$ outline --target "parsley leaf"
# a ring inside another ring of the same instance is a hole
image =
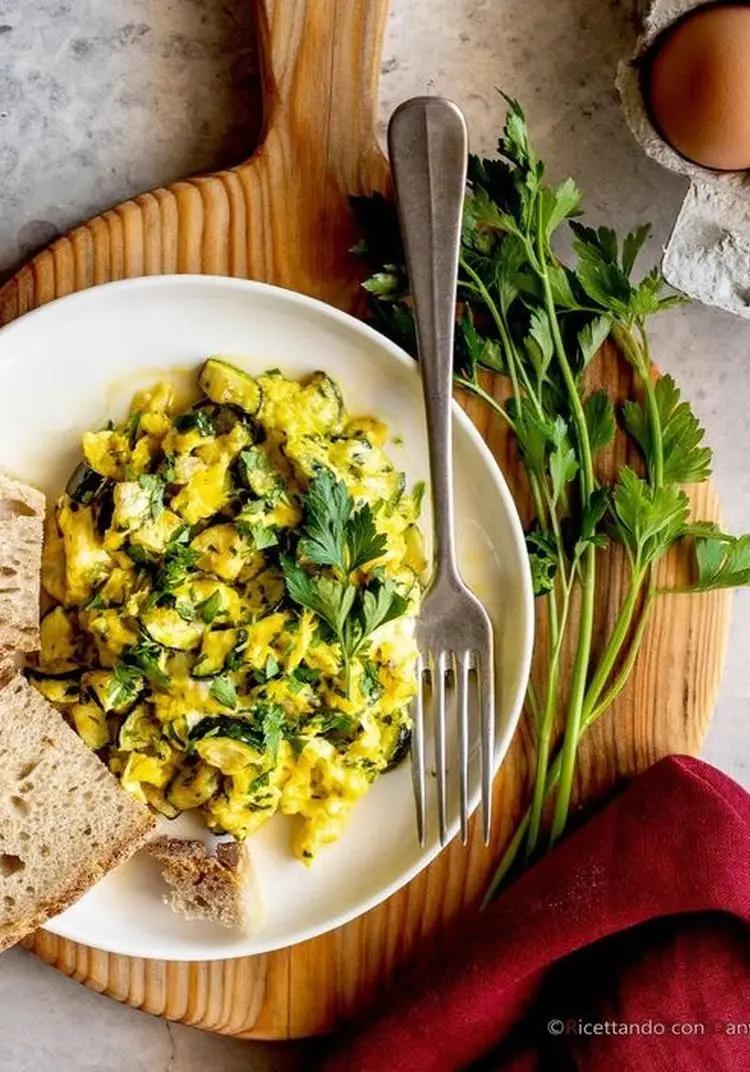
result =
[[[249,745],[261,753],[264,747],[261,735],[255,727],[244,718],[222,715],[205,717],[190,731],[189,740],[191,745],[198,740],[209,738],[224,737],[240,741]]]
[[[698,580],[692,591],[704,592],[720,588],[732,588],[750,584],[750,534],[738,537],[733,537],[718,533],[718,535],[695,539],[695,553],[698,570]]]
[[[565,219],[577,215],[581,199],[581,193],[573,180],[568,178],[556,186],[543,188],[540,192],[541,210],[541,225],[547,240]]]
[[[460,367],[463,367],[469,376],[473,376],[477,368],[485,368],[499,372],[503,371],[499,343],[494,339],[481,335],[475,327],[473,317],[467,305],[458,324],[458,338],[461,349],[458,358]]]
[[[267,549],[278,545],[279,542],[278,535],[275,529],[254,523],[247,525],[247,530],[253,542],[255,549],[259,551]]]
[[[150,684],[162,689],[167,689],[171,683],[171,678],[163,669],[160,661],[163,654],[163,648],[151,639],[144,636],[137,644],[129,646],[123,649],[121,666],[129,672],[134,669],[146,677]]]
[[[341,639],[345,622],[352,607],[357,590],[353,585],[340,583],[326,577],[313,577],[287,555],[281,557],[281,563],[288,594],[293,601],[315,613],[326,622],[339,639]]]
[[[176,417],[174,421],[175,428],[181,433],[185,433],[194,430],[198,431],[202,437],[209,437],[214,435],[214,424],[208,412],[204,408],[199,408],[188,411]]]
[[[263,736],[263,749],[270,754],[275,761],[286,723],[286,718],[284,710],[281,706],[274,704],[268,704],[261,707],[261,724]]]
[[[108,685],[106,693],[106,704],[109,709],[119,709],[130,705],[136,698],[143,686],[143,676],[138,668],[120,663],[113,668],[112,677]]]
[[[323,469],[315,476],[304,499],[305,517],[304,535],[299,542],[299,551],[314,564],[333,567],[346,576],[382,555],[386,548],[386,536],[377,532],[371,507],[367,503],[354,510],[354,503],[344,484],[336,479],[329,470]]]
[[[526,544],[530,567],[533,592],[535,596],[542,596],[552,591],[559,564],[557,551],[554,536],[551,532],[545,532],[538,528],[526,534]]]
[[[148,512],[151,519],[157,519],[164,510],[164,501],[165,483],[157,474],[141,474],[138,478],[139,486],[148,493]]]
[[[336,567],[346,573],[346,527],[352,512],[353,503],[344,484],[336,479],[329,470],[323,469],[315,476],[304,498],[305,518],[305,536],[300,540],[299,549],[312,563]]]
[[[615,436],[616,424],[613,403],[605,389],[599,389],[588,396],[584,403],[584,411],[592,452],[600,450],[607,446]]]
[[[231,679],[224,675],[219,675],[213,679],[212,683],[209,690],[209,695],[222,706],[233,710],[236,708],[238,700],[235,686]]]
[[[407,609],[408,601],[397,592],[392,581],[388,580],[364,590],[361,596],[361,604],[360,619],[363,637],[367,637],[381,626],[403,615]]]
[[[179,586],[185,578],[187,574],[197,563],[202,553],[181,542],[174,540],[168,544],[155,580],[155,585],[158,590],[167,591]]]
[[[220,590],[217,588],[208,598],[197,605],[195,609],[200,619],[207,624],[211,624],[222,609],[222,598]]]
[[[663,374],[655,384],[654,391],[662,432],[664,468],[664,480],[669,483],[684,483],[703,482],[710,476],[711,450],[702,445],[705,431],[693,413],[688,402],[681,400],[680,390],[671,376]],[[651,470],[653,466],[652,426],[643,405],[629,399],[623,405],[622,411],[625,427],[638,444]]]
[[[594,318],[583,328],[578,333],[577,339],[580,352],[582,370],[586,368],[610,335],[612,327],[612,321],[609,316],[603,315]]]
[[[537,375],[537,379],[540,383],[545,376],[553,357],[554,347],[549,318],[545,310],[538,308],[531,313],[529,334],[524,341],[525,349]]]
[[[558,416],[552,428],[552,440],[555,448],[550,452],[548,462],[552,483],[553,502],[557,502],[563,494],[567,483],[573,480],[579,470],[579,463],[569,437],[567,423],[563,418]]]
[[[639,565],[644,566],[664,554],[672,544],[683,535],[689,512],[689,502],[684,491],[675,486],[653,487],[639,477],[627,466],[620,471],[619,479],[614,492],[614,506],[620,534]]]
[[[348,557],[347,565],[350,573],[381,557],[386,552],[387,540],[385,534],[377,532],[372,511],[370,505],[366,503],[353,513],[346,527],[346,538]]]

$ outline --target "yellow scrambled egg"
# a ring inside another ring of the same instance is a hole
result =
[[[42,579],[51,604],[42,621],[41,655],[31,679],[134,795],[168,817],[197,807],[212,830],[244,839],[277,811],[297,817],[294,852],[306,861],[339,835],[354,804],[378,777],[405,756],[409,738],[408,708],[415,689],[414,617],[418,609],[424,565],[419,521],[420,490],[408,491],[386,452],[387,428],[375,418],[350,418],[336,383],[321,372],[301,383],[272,370],[255,378],[221,359],[208,359],[199,374],[200,400],[178,411],[168,383],[137,394],[125,423],[83,435],[83,458],[47,522]]]

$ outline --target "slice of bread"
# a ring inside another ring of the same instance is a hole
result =
[[[159,864],[165,881],[169,888],[164,898],[165,902],[173,911],[189,920],[202,919],[243,930],[247,929],[248,919],[245,891],[249,875],[249,864],[246,847],[235,842],[219,843],[213,856],[202,841],[173,839],[161,837],[148,844],[148,850]]]
[[[138,848],[155,824],[149,809],[133,799],[51,705],[18,674],[0,690],[0,950],[10,946],[73,903],[96,882]]]
[[[37,650],[39,646],[39,613],[40,581],[45,499],[43,493],[0,474],[0,662],[5,662],[16,655]]]

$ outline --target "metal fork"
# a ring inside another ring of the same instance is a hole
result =
[[[485,844],[490,840],[494,735],[494,646],[492,625],[486,611],[461,578],[456,559],[452,467],[452,374],[455,309],[462,211],[466,177],[467,136],[464,118],[456,105],[442,98],[422,97],[404,102],[395,112],[389,125],[389,148],[412,293],[427,420],[434,528],[433,576],[417,623],[418,685],[413,717],[412,766],[418,833],[422,846],[426,840],[425,713],[425,686],[429,679],[434,711],[434,735],[440,845],[448,841],[446,725],[447,687],[452,679],[456,711],[461,835],[465,844],[468,836],[470,743],[469,708],[470,679],[475,674],[478,693],[482,816]]]

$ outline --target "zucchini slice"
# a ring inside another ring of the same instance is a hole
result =
[[[210,737],[198,741],[195,745],[195,750],[206,763],[228,775],[237,774],[243,771],[248,767],[259,763],[262,757],[252,746],[242,741],[225,737]]]
[[[341,430],[344,411],[344,401],[338,384],[324,372],[317,371],[302,390],[302,397],[306,423],[314,433],[330,435]]]
[[[141,615],[141,624],[152,640],[166,648],[184,651],[199,647],[206,626],[200,621],[185,621],[175,609],[167,607],[153,607]]]
[[[69,479],[65,491],[70,498],[82,505],[90,505],[101,496],[110,483],[109,478],[103,476],[82,460],[76,468]]]
[[[26,674],[33,686],[50,702],[57,706],[66,706],[78,702],[80,698],[80,677],[78,673],[70,673],[57,676],[41,674],[27,669]]]
[[[214,403],[234,405],[253,416],[258,413],[262,400],[262,392],[256,380],[243,370],[219,358],[209,358],[205,363],[198,377],[198,386]]]
[[[240,478],[240,482],[259,498],[275,499],[283,492],[284,486],[280,476],[276,472],[267,454],[262,448],[255,446],[241,452],[234,468]]]
[[[139,671],[119,670],[98,670],[85,673],[81,680],[82,695],[86,695],[105,713],[125,714],[133,707],[144,686],[144,681]]]
[[[134,751],[145,750],[161,737],[162,727],[144,704],[138,704],[130,713],[121,725],[118,738],[118,746],[121,751]]]
[[[383,769],[383,773],[387,773],[395,769],[404,761],[410,750],[412,734],[411,728],[405,725],[401,725],[398,730],[396,738],[390,755],[387,764]]]
[[[199,807],[208,801],[219,788],[219,775],[216,768],[201,761],[182,768],[172,780],[166,792],[167,801],[180,812],[185,811]]]

